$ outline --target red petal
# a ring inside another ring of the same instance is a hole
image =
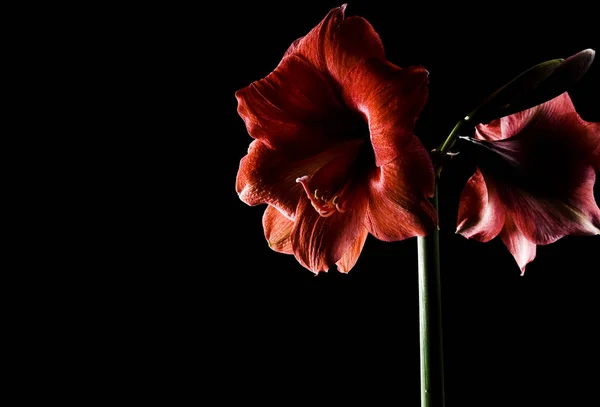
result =
[[[524,274],[526,265],[535,259],[536,253],[536,244],[531,242],[518,230],[510,216],[506,216],[506,223],[500,234],[500,236],[505,245],[513,256],[521,270],[521,274]]]
[[[506,213],[493,184],[486,184],[485,180],[480,170],[478,168],[475,173],[468,181],[464,188],[460,198],[458,213],[457,228],[456,232],[467,238],[472,238],[478,241],[487,242],[497,236],[501,231],[505,221]]]
[[[475,134],[475,138],[480,140],[493,141],[503,140],[511,137],[516,134],[532,120],[539,110],[539,106],[495,120],[486,125],[480,124],[476,127]]]
[[[344,20],[344,12],[346,5],[330,11],[324,19],[305,36],[295,41],[285,54],[300,54],[319,70],[332,76],[340,84],[347,73],[357,64],[369,58],[385,59],[383,45],[379,36],[370,24],[363,17],[351,17]]]
[[[427,198],[433,196],[434,190],[434,175],[433,168],[429,155],[417,138],[413,137],[411,142],[405,146],[402,154],[394,160],[372,172],[369,177],[368,184],[368,191],[369,205],[365,225],[371,234],[380,240],[387,241],[397,241],[412,237],[425,235],[437,226],[437,216],[434,208]]]
[[[263,225],[265,236],[271,249],[278,252],[286,254],[293,254],[290,236],[293,226],[293,222],[288,219],[273,206],[269,205],[265,211],[263,217]]]
[[[591,167],[587,167],[578,185],[572,191],[566,200],[550,199],[542,199],[522,190],[506,188],[502,190],[503,199],[515,222],[520,231],[532,242],[536,244],[548,244],[568,235],[595,235],[600,234],[600,211],[594,199],[593,188],[595,180],[595,173]]]
[[[241,200],[251,206],[266,203],[275,207],[285,214],[289,219],[293,219],[298,201],[303,193],[302,189],[296,182],[297,177],[303,175],[304,170],[294,168],[292,162],[268,147],[260,141],[256,140],[250,144],[247,155],[241,159],[236,181],[236,190]]]
[[[364,229],[363,224],[366,208],[366,200],[364,192],[357,188],[344,213],[337,212],[328,217],[322,217],[315,210],[306,196],[299,201],[297,212],[297,218],[291,236],[294,253],[297,259],[303,266],[317,274],[321,271],[326,271],[334,264],[339,261],[355,242]]]
[[[369,234],[367,229],[364,227],[362,231],[359,235],[355,241],[351,246],[344,254],[340,260],[336,263],[338,270],[343,273],[347,273],[353,268],[357,261],[361,253],[368,235]]]
[[[518,113],[513,114],[493,121],[487,125],[480,124],[476,128],[476,138],[480,140],[494,141],[507,139],[518,135],[519,138],[546,137],[552,136],[568,139],[570,144],[575,144],[575,148],[580,149],[584,157],[594,151],[600,141],[600,126],[596,123],[585,122],[577,113],[569,95],[565,92],[550,101]]]
[[[590,140],[593,152],[592,153],[592,163],[596,171],[600,171],[600,123],[587,123],[588,132],[591,135]]]
[[[351,156],[356,151],[357,140],[344,143],[339,143],[317,155],[303,160],[292,160],[277,151],[271,149],[260,141],[254,140],[250,145],[247,155],[241,159],[236,181],[236,190],[241,200],[251,206],[266,203],[275,207],[290,219],[294,219],[296,210],[300,197],[305,195],[302,186],[296,182],[298,177],[311,176],[327,164],[341,156]]]
[[[268,146],[294,157],[306,157],[324,149],[334,140],[339,140],[349,123],[347,117],[349,113],[336,96],[330,83],[316,70],[300,57],[293,55],[283,59],[277,68],[266,77],[236,92],[238,103],[238,112],[245,122],[248,132],[253,138],[261,140]]]
[[[428,72],[422,67],[413,67],[402,69],[386,61],[375,59],[371,59],[359,64],[347,75],[342,85],[344,96],[348,105],[362,114],[369,126],[371,142],[374,148],[377,166],[381,166],[393,160],[402,153],[404,146],[412,141],[415,123],[426,102],[428,95]]]

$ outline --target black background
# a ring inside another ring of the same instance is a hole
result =
[[[203,400],[216,394],[220,404],[236,403],[285,406],[300,403],[341,405],[353,400],[362,405],[419,405],[419,359],[416,239],[386,244],[370,236],[355,268],[346,276],[334,270],[315,277],[292,257],[270,251],[264,238],[261,221],[264,207],[247,207],[234,192],[238,165],[251,140],[236,110],[235,91],[269,74],[276,66],[290,43],[310,30],[338,3],[324,1],[273,5],[263,2],[211,4],[197,8],[154,9],[140,30],[134,29],[125,47],[127,60],[143,59],[127,76],[138,84],[144,109],[137,129],[144,166],[138,177],[151,179],[151,192],[139,208],[131,208],[132,217],[145,213],[140,230],[149,240],[130,267],[139,271],[123,311],[127,331],[142,339],[132,342],[130,350],[149,357],[145,362],[159,388],[176,384],[171,393]],[[447,406],[536,406],[554,402],[572,405],[579,401],[593,402],[599,376],[597,266],[598,237],[568,237],[548,246],[538,246],[537,257],[521,278],[519,268],[499,238],[485,245],[454,234],[458,201],[462,187],[475,168],[469,157],[457,156],[444,169],[440,191],[442,291]],[[400,66],[423,65],[430,73],[430,99],[418,122],[417,133],[429,150],[440,143],[460,118],[491,92],[527,68],[545,60],[569,56],[588,47],[598,49],[597,18],[591,9],[574,7],[515,8],[500,2],[485,7],[451,4],[448,10],[429,4],[352,1],[345,12],[365,17],[381,36],[388,60]],[[600,121],[599,60],[595,61],[587,75],[570,93],[581,115],[589,121]]]

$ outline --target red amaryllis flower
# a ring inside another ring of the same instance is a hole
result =
[[[600,157],[598,150],[600,143],[600,124],[584,122],[576,112],[568,93],[564,93],[550,101],[527,110],[495,120],[487,125],[477,125],[474,139],[469,139],[476,155],[478,169],[465,186],[460,201],[456,232],[484,243],[499,235],[524,274],[525,266],[535,258],[537,245],[549,244],[567,235],[596,235],[600,233],[600,211],[594,199],[595,170],[600,169]]]
[[[246,156],[241,160],[236,182],[236,189],[242,201],[249,205],[268,204],[263,219],[265,236],[273,250],[294,255],[302,265],[316,273],[327,270],[335,263],[340,271],[347,272],[355,265],[369,232],[383,241],[395,241],[425,234],[437,224],[437,216],[427,197],[433,196],[434,176],[429,155],[413,132],[415,122],[427,99],[428,72],[420,66],[402,69],[386,61],[381,40],[370,24],[361,17],[344,18],[345,5],[330,11],[321,23],[291,45],[275,70],[266,77],[237,92],[238,110],[253,140]]]

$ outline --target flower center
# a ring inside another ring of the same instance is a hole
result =
[[[311,191],[308,184],[309,178],[307,175],[296,179],[296,182],[302,185],[314,209],[323,217],[328,217],[332,215],[336,212],[344,213],[346,210],[343,200],[343,195],[348,189],[350,182],[347,182],[336,194],[331,196],[328,191],[320,191],[318,188]]]
[[[314,209],[323,217],[329,217],[337,212],[342,213],[348,210],[355,195],[353,191],[361,186],[369,172],[375,168],[375,159],[371,144],[362,140],[353,140],[347,142],[323,165],[311,175],[307,175],[297,178],[296,182],[301,184]]]

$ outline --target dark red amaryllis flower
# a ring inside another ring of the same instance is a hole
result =
[[[465,186],[460,201],[456,232],[484,243],[499,235],[524,274],[525,266],[535,258],[537,245],[549,244],[567,235],[596,235],[600,233],[600,211],[595,201],[593,189],[597,171],[600,167],[600,123],[585,122],[576,112],[568,93],[564,93],[554,99],[530,109],[495,120],[486,125],[477,125],[474,139],[469,139],[477,159],[478,169]]]
[[[236,189],[242,201],[250,205],[269,204],[262,218],[265,236],[272,250],[294,255],[301,264],[315,273],[328,270],[335,263],[341,272],[348,272],[357,261],[369,233],[384,241],[396,241],[427,233],[438,224],[436,213],[427,198],[433,195],[434,175],[430,156],[413,133],[416,120],[427,99],[428,72],[423,67],[399,68],[386,60],[381,40],[370,24],[361,17],[344,18],[345,6],[334,9],[309,33],[292,44],[275,70],[266,77],[237,92],[238,110],[253,140],[246,156],[241,160],[236,182]]]

